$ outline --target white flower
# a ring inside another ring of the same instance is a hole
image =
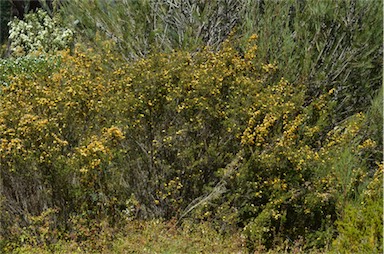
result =
[[[9,38],[11,42],[11,48],[12,52],[24,52],[27,54],[38,49],[47,52],[67,48],[73,41],[73,31],[67,28],[61,27],[57,20],[52,18],[45,12],[40,9],[37,13],[25,14],[25,21],[22,21],[15,19],[9,23],[10,30],[10,34]]]

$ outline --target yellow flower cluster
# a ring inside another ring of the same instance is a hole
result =
[[[364,149],[372,149],[376,147],[377,145],[375,141],[369,138],[365,140],[362,144],[358,145],[358,147],[357,147],[359,150]]]
[[[90,143],[86,145],[81,146],[75,150],[79,156],[80,154],[80,158],[77,158],[76,162],[80,162],[81,163],[80,172],[83,173],[91,173],[93,169],[94,170],[102,170],[102,168],[100,168],[102,161],[106,160],[108,161],[111,157],[110,151],[109,148],[104,145],[102,140],[98,140],[98,138],[97,137],[93,137]]]
[[[118,143],[125,139],[125,135],[124,135],[122,130],[119,128],[115,126],[113,126],[109,128],[104,128],[104,135],[107,140],[110,140],[116,143]]]
[[[297,115],[292,122],[292,118],[303,103],[303,86],[297,86],[296,91],[294,86],[288,83],[285,79],[281,79],[277,84],[269,86],[265,88],[258,88],[259,91],[256,95],[256,101],[252,107],[256,110],[251,113],[251,117],[245,130],[242,137],[242,145],[252,145],[254,144],[258,147],[265,147],[270,141],[270,137],[283,130],[283,134],[277,139],[277,146],[286,146],[296,142],[297,136],[296,132],[303,123],[304,118],[303,115]]]

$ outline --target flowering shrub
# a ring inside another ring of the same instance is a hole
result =
[[[159,216],[166,218],[176,216],[193,200],[202,194],[206,186],[219,180],[216,171],[226,166],[240,147],[239,138],[248,117],[247,110],[251,102],[245,97],[254,94],[255,88],[269,76],[261,67],[254,66],[250,58],[242,58],[228,42],[222,50],[216,53],[206,50],[193,56],[189,53],[156,54],[131,64],[123,64],[117,55],[112,52],[102,57],[88,50],[75,49],[74,54],[63,52],[58,55],[55,69],[49,75],[37,72],[33,75],[21,72],[7,79],[8,85],[2,88],[0,118],[0,164],[5,184],[4,189],[5,201],[12,209],[5,211],[15,216],[25,213],[37,215],[47,207],[56,207],[60,209],[59,218],[66,218],[72,213],[84,214],[89,220],[102,219],[107,216],[113,221],[126,210],[127,201],[133,196],[137,199],[135,215],[144,218]],[[10,221],[4,221],[5,229],[9,225]],[[29,222],[21,220],[20,226]]]
[[[244,224],[245,233],[255,246],[263,245],[269,248],[276,245],[281,245],[290,240],[303,240],[303,247],[308,248],[329,246],[336,231],[333,224],[337,217],[337,210],[342,208],[346,201],[356,197],[362,184],[368,180],[369,164],[366,163],[367,156],[364,151],[375,149],[376,143],[364,135],[367,119],[364,113],[356,114],[342,124],[334,126],[332,111],[334,103],[329,98],[333,94],[332,90],[317,98],[313,98],[308,106],[304,87],[288,84],[284,79],[275,85],[264,88],[264,92],[252,107],[253,113],[242,136],[242,143],[249,151],[249,160],[240,170],[234,192],[239,192],[234,201],[244,205],[239,211],[239,221]]]
[[[51,18],[44,10],[39,10],[35,13],[26,14],[24,20],[20,20],[16,18],[9,23],[10,28],[9,33],[9,38],[11,42],[11,51],[13,55],[18,56],[31,53],[35,51],[50,52],[67,48],[71,46],[74,38],[74,34],[72,30],[68,28],[62,27],[57,17]]]
[[[334,224],[346,201],[358,197],[361,186],[369,179],[370,161],[379,143],[367,134],[365,127],[369,117],[364,113],[358,113],[340,123],[334,121],[333,89],[315,98],[308,98],[305,85],[291,83],[275,74],[279,68],[274,64],[257,64],[255,37],[251,36],[244,53],[239,53],[230,41],[226,41],[217,53],[207,49],[192,54],[188,52],[158,53],[131,63],[123,62],[111,43],[104,43],[105,55],[100,56],[91,49],[85,50],[77,46],[71,54],[67,51],[59,52],[53,60],[39,63],[55,67],[49,73],[16,71],[18,75],[8,76],[0,94],[0,167],[3,183],[2,217],[3,237],[15,240],[13,230],[15,222],[22,228],[31,224],[25,215],[38,216],[49,207],[59,212],[52,215],[58,226],[69,228],[71,238],[81,246],[94,241],[96,231],[103,230],[104,242],[113,238],[112,227],[137,218],[180,218],[212,222],[220,230],[228,232],[237,227],[243,228],[250,250],[258,246],[272,248],[278,243],[286,244],[288,248],[301,244],[300,248],[320,248],[330,244],[338,228]],[[28,240],[37,244],[41,242],[38,238]],[[104,248],[96,244],[95,249]],[[86,250],[92,252],[89,245]]]

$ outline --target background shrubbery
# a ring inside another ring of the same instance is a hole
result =
[[[29,39],[23,42],[25,56],[0,60],[0,151],[1,195],[0,242],[2,251],[29,252],[58,251],[99,252],[137,250],[137,241],[143,241],[150,251],[207,251],[234,252],[231,241],[236,242],[236,249],[260,252],[270,250],[290,252],[308,251],[347,252],[381,252],[382,248],[383,99],[382,94],[382,15],[379,1],[230,1],[67,1],[61,8],[52,29],[76,26],[77,46],[61,52],[47,36],[45,54],[31,53],[29,43],[43,34],[19,31]],[[194,237],[195,246],[180,244],[188,236]],[[169,239],[169,245],[152,233],[155,229]],[[32,20],[44,15],[40,12],[25,17]]]
[[[49,17],[48,13],[42,10],[39,10],[35,13],[30,13],[25,15],[24,20],[14,19],[9,24],[10,29],[9,32],[9,38],[11,42],[10,47],[11,55],[20,56],[38,51],[45,52],[50,52],[64,49],[70,47],[73,42],[73,32],[72,30],[61,26],[60,22],[57,19]]]

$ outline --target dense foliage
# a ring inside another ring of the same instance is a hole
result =
[[[65,18],[76,25],[77,30],[87,41],[91,41],[93,45],[98,45],[95,39],[97,33],[114,40],[125,60],[145,56],[154,51],[169,52],[174,49],[198,50],[206,46],[216,49],[220,47],[221,42],[232,32],[244,42],[253,34],[259,35],[257,57],[259,63],[276,63],[279,67],[278,75],[294,83],[305,83],[310,96],[317,97],[335,87],[332,100],[339,102],[333,110],[337,113],[336,122],[341,121],[351,115],[364,110],[374,93],[381,85],[381,70],[383,56],[382,1],[342,0],[335,1],[301,0],[270,1],[258,0],[253,1],[241,0],[201,1],[195,0],[185,1],[181,0],[171,1],[164,0],[150,1],[112,1],[98,0],[91,3],[76,0],[66,2],[64,10]],[[245,45],[238,45],[240,49]]]
[[[209,252],[232,253],[237,251],[260,252],[271,250],[279,252],[382,252],[383,160],[382,26],[382,15],[375,1],[365,5],[360,1],[244,1],[174,1],[99,1],[88,2],[70,1],[60,10],[72,24],[76,17],[79,44],[62,52],[48,36],[41,53],[24,50],[25,56],[0,60],[0,250],[6,252],[24,253],[65,252],[123,252],[127,250],[146,252]],[[31,41],[44,34],[19,30]],[[60,34],[67,25],[50,23],[51,28]],[[127,13],[131,18],[119,28],[118,21]],[[33,20],[43,15],[39,12],[25,16]],[[185,30],[190,24],[197,29]],[[184,243],[190,236],[193,242]]]

